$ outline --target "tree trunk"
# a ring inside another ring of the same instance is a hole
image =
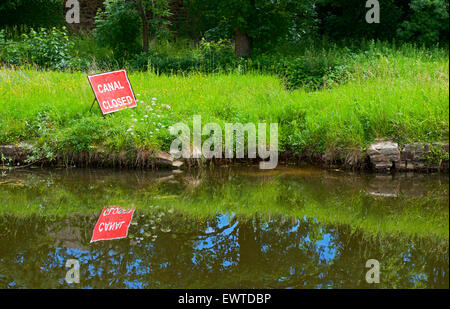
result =
[[[138,0],[137,3],[139,12],[141,17],[143,29],[143,48],[145,52],[148,52],[149,48],[149,27],[148,23],[147,16],[145,9],[142,3],[142,0]]]
[[[235,56],[238,57],[246,57],[250,56],[252,45],[252,41],[251,37],[244,33],[239,29],[236,29],[235,34]]]

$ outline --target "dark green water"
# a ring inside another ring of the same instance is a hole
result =
[[[373,175],[303,169],[286,168],[264,172],[257,169],[240,167],[232,168],[220,167],[212,170],[176,173],[168,172],[95,170],[76,169],[68,170],[20,170],[0,176],[0,288],[318,288],[449,288],[449,175]],[[111,205],[137,207],[126,239],[90,243],[92,232],[102,208]],[[68,284],[65,280],[67,269],[65,265],[68,259],[78,259],[80,264],[80,283]],[[367,259],[377,259],[380,264],[380,283],[366,283]]]

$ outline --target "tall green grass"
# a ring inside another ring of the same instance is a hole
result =
[[[238,72],[205,75],[200,73],[192,73],[187,76],[177,75],[157,75],[151,72],[130,72],[130,80],[137,95],[138,107],[110,115],[103,119],[97,107],[90,114],[89,109],[94,96],[83,72],[67,73],[26,69],[18,70],[0,69],[0,92],[2,96],[0,107],[0,145],[25,141],[47,145],[50,152],[70,149],[83,152],[94,146],[103,146],[113,151],[124,150],[137,147],[151,149],[168,149],[172,138],[166,128],[180,120],[192,126],[192,115],[201,115],[203,124],[215,121],[223,126],[225,122],[275,122],[280,124],[280,148],[298,153],[306,152],[322,153],[330,149],[362,149],[377,138],[387,138],[402,143],[418,141],[448,141],[449,125],[449,69],[448,50],[438,49],[421,49],[406,45],[400,48],[374,45],[355,55],[348,62],[352,69],[345,82],[319,91],[310,91],[303,89],[287,91],[279,77],[253,72],[242,74]]]

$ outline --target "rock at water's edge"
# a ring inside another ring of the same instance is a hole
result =
[[[380,171],[381,170],[385,170],[389,171],[394,168],[395,168],[396,164],[400,161],[400,153],[399,149],[398,144],[390,141],[381,141],[371,145],[366,151],[366,152],[369,157],[371,162],[376,170]]]

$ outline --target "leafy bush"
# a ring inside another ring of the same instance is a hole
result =
[[[158,74],[183,74],[192,72],[211,73],[237,71],[241,72],[256,71],[280,76],[288,89],[304,88],[308,90],[315,90],[343,83],[351,74],[351,65],[353,60],[350,54],[342,55],[335,57],[331,56],[329,52],[325,51],[313,53],[309,50],[300,56],[288,56],[280,57],[273,54],[260,54],[249,59],[235,58],[231,43],[226,40],[213,41],[209,42],[203,39],[198,49],[184,55],[176,56],[159,53],[153,50],[148,53],[137,54],[130,63],[131,68],[137,70],[151,70]]]
[[[205,31],[204,38],[208,41],[218,41],[224,39],[231,39],[232,37],[231,29],[230,24],[226,22],[221,22],[223,23],[220,23],[216,26],[212,28]]]
[[[85,117],[87,118],[78,119],[73,121],[72,125],[62,132],[59,143],[62,149],[69,149],[75,152],[91,151],[90,147],[100,140],[103,136],[102,123],[98,121],[95,117]]]
[[[6,40],[6,32],[3,28],[0,32],[0,61],[12,65],[22,65],[26,63],[28,59],[27,55],[29,48],[22,42],[18,42],[11,40]]]
[[[213,63],[222,64],[226,64],[232,62],[234,59],[234,54],[232,45],[230,41],[222,39],[215,41],[209,41],[202,39],[200,43],[200,51],[202,58],[206,61]]]
[[[327,57],[328,56],[318,53],[315,55],[307,54],[302,56],[277,58],[272,55],[263,54],[252,60],[248,66],[253,69],[258,71],[274,73],[282,78],[287,88],[290,89],[304,88],[308,90],[315,90],[327,87],[344,82],[346,78],[350,73],[349,66],[342,61]]]
[[[38,32],[33,29],[27,34],[23,35],[25,45],[28,50],[28,54],[30,62],[34,63],[41,67],[61,70],[70,69],[75,65],[76,61],[73,56],[74,51],[73,49],[74,45],[73,41],[69,38],[66,27],[58,28],[54,27],[50,29],[41,28]]]
[[[54,27],[50,29],[41,28],[37,31],[31,28],[29,32],[21,35],[20,40],[7,40],[4,29],[0,33],[0,61],[12,65],[18,65],[34,64],[42,68],[62,70],[72,69],[77,66],[78,60],[74,55],[74,44],[67,32],[66,27],[58,28]]]
[[[151,50],[147,53],[143,52],[134,56],[130,63],[130,67],[135,70],[150,70],[156,73],[160,74],[165,73],[169,74],[186,73],[193,71],[197,71],[201,62],[200,59],[192,55],[174,56],[164,55]]]
[[[173,14],[170,12],[168,0],[154,0],[150,1],[144,1],[142,5],[146,6],[147,13],[151,11],[151,17],[153,18],[148,19],[150,36],[155,39],[158,38],[166,38],[170,36],[170,30],[171,22],[170,18]]]
[[[412,40],[425,45],[430,45],[440,41],[448,41],[449,25],[449,2],[445,0],[412,0],[410,4],[411,13],[409,19],[403,22],[397,32],[399,37],[407,42]]]
[[[201,72],[208,73],[226,70],[233,67],[238,61],[234,56],[232,46],[230,42],[225,40],[213,41],[207,41],[203,39],[200,44],[199,48],[187,54],[179,56],[168,55],[151,50],[147,53],[142,53],[134,56],[130,64],[133,69],[144,70],[149,69],[159,74],[164,73],[172,74],[177,73]]]

